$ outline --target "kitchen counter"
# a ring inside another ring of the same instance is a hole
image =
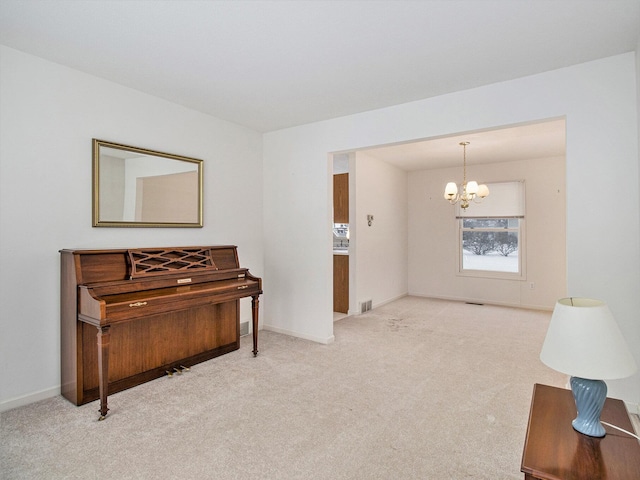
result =
[[[334,255],[348,255],[348,250],[346,249],[334,249],[333,252]]]

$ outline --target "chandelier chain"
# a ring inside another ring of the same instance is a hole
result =
[[[464,142],[460,142],[460,145],[464,146],[463,147],[463,182],[462,187],[466,186],[466,146],[471,142],[465,141]]]

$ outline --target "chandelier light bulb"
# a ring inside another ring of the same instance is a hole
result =
[[[480,198],[484,198],[488,196],[489,194],[489,190],[486,184],[480,184],[478,187],[477,197],[478,195]]]
[[[457,185],[453,182],[448,182],[445,189],[444,197],[446,200],[450,200],[454,198],[457,195],[458,191]]]
[[[471,181],[467,183],[466,187],[466,191],[468,195],[470,195],[474,196],[477,194],[478,190],[478,183],[475,181]]]

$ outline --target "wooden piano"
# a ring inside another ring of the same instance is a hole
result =
[[[248,270],[239,266],[236,246],[199,246],[192,247],[92,250],[61,250],[61,369],[62,395],[78,406],[100,398],[100,420],[108,414],[107,395],[132,387],[167,374],[188,370],[192,365],[238,349],[240,345],[239,307],[241,298],[252,297],[253,355],[257,356],[258,312],[259,296],[262,292],[261,279],[251,275]]]

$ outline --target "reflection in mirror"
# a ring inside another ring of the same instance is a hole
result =
[[[94,191],[93,226],[202,227],[202,160],[195,159],[101,141],[93,139],[94,173],[93,185]]]

